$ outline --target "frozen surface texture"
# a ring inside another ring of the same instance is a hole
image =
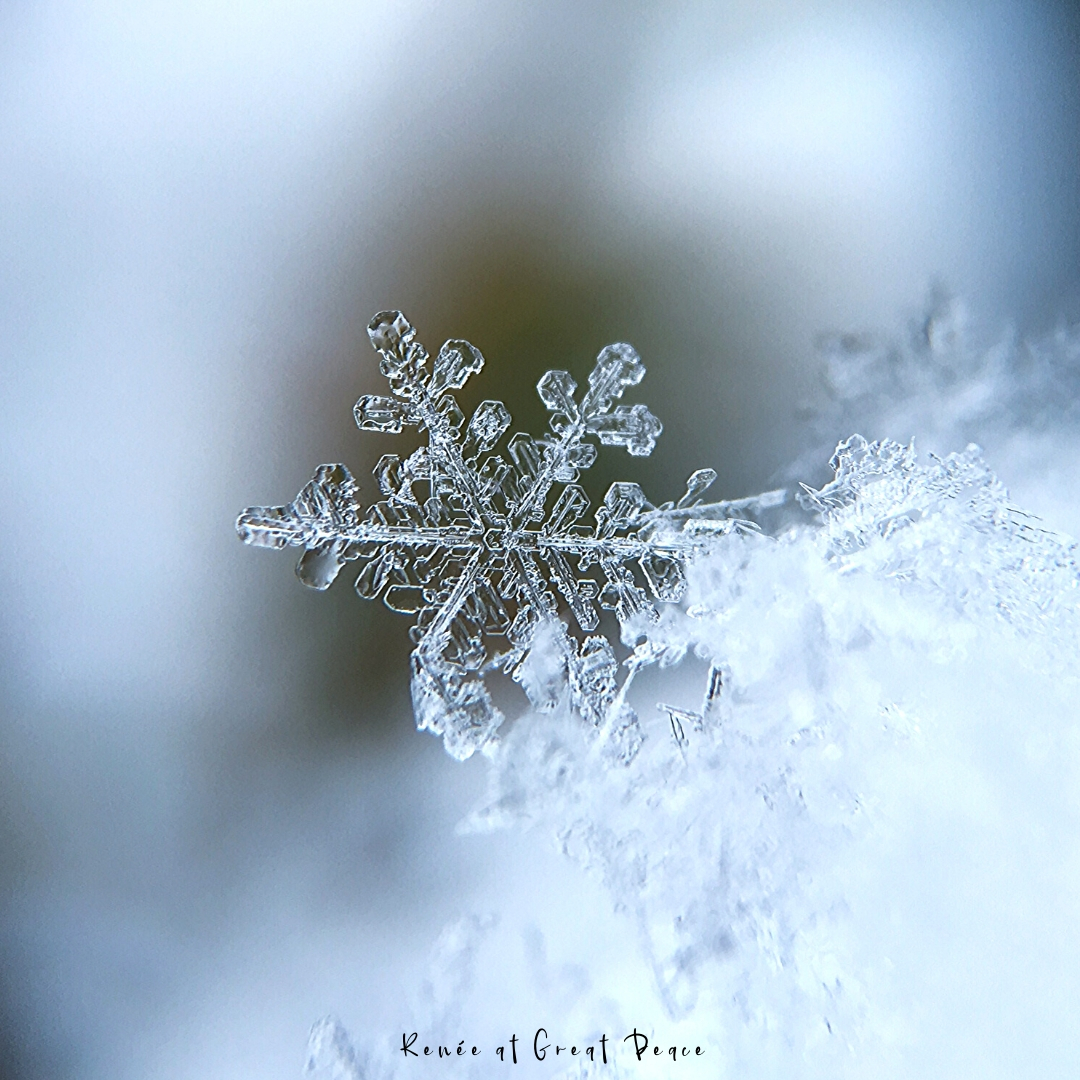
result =
[[[1080,876],[1080,744],[1074,712],[1080,666],[1080,579],[1076,544],[1015,507],[978,447],[920,459],[913,444],[851,436],[835,449],[830,480],[786,503],[782,492],[733,503],[700,503],[711,474],[695,473],[681,502],[652,507],[634,483],[613,484],[588,528],[580,525],[589,504],[576,475],[593,460],[589,434],[643,453],[660,427],[642,408],[612,410],[612,402],[642,371],[625,345],[604,350],[581,404],[566,373],[548,373],[538,389],[552,413],[552,435],[510,439],[510,464],[492,451],[510,421],[501,403],[484,402],[467,426],[446,394],[483,363],[471,345],[449,342],[429,376],[409,326],[394,312],[371,324],[396,398],[360,400],[361,425],[413,423],[426,429],[429,443],[405,462],[384,458],[375,472],[388,499],[363,512],[343,466],[325,466],[291,506],[247,511],[238,524],[246,540],[271,546],[303,545],[300,578],[324,588],[347,559],[362,561],[359,591],[418,614],[413,676],[417,718],[461,758],[482,745],[490,759],[489,793],[462,830],[537,827],[603,885],[644,960],[647,978],[612,983],[626,952],[598,940],[576,991],[537,991],[544,1017],[574,1016],[585,1035],[646,1017],[705,1044],[706,1057],[679,1070],[692,1078],[1074,1075],[1080,1046],[1065,1034],[1080,956],[1072,923]],[[499,1013],[501,999],[483,979],[508,965],[506,944],[487,946],[495,924],[470,915],[446,928],[414,1024],[449,1040],[469,1017]],[[533,706],[504,732],[481,680],[498,665],[514,675]],[[365,1075],[337,1027],[313,1032],[313,1053],[333,1075]],[[365,1042],[372,1076],[391,1078],[409,1070],[382,1042]],[[594,599],[617,614],[622,642],[601,636]],[[490,1063],[453,1060],[444,1075],[491,1076]],[[624,1054],[609,1075],[648,1075]],[[588,1076],[580,1067],[547,1064],[544,1076]],[[487,643],[502,634],[507,646],[490,656]]]
[[[978,624],[1000,618],[1025,634],[1034,646],[1025,650],[1031,664],[1048,670],[1073,671],[1080,643],[1077,621],[1080,579],[1076,543],[1041,527],[1039,520],[1010,505],[1005,487],[984,462],[978,446],[918,465],[913,443],[905,447],[887,440],[871,443],[855,435],[840,444],[832,460],[836,478],[818,491],[806,487],[800,501],[822,515],[821,542],[841,574],[857,570],[933,591]]]
[[[339,1021],[332,1017],[327,1017],[314,1024],[309,1035],[307,1060],[303,1075],[310,1080],[365,1080],[366,1072],[361,1065],[347,1033]]]
[[[1075,824],[1076,728],[1080,586],[1076,545],[1010,507],[1005,490],[972,445],[961,453],[920,463],[912,446],[851,437],[833,457],[834,480],[801,496],[814,518],[774,536],[745,532],[719,537],[689,566],[686,602],[649,627],[649,644],[669,660],[695,654],[709,665],[703,707],[660,705],[631,766],[613,769],[586,743],[566,692],[560,710],[515,727],[495,756],[489,801],[470,823],[475,829],[531,821],[555,831],[563,850],[602,878],[616,903],[637,925],[663,1011],[672,1022],[692,1016],[717,1036],[710,1076],[818,1076],[1008,1074],[1010,1066],[974,1055],[946,1058],[963,1036],[937,1033],[918,1000],[948,984],[965,1000],[978,964],[966,950],[986,949],[989,982],[1025,979],[989,926],[1006,910],[1012,933],[1028,934],[1026,914],[1077,887],[1047,884],[1044,875],[1070,857],[1046,847],[1047,817]],[[971,864],[1001,864],[1002,874],[981,898],[964,894],[960,913],[948,909],[980,873]],[[987,935],[980,945],[961,926],[939,955],[927,956],[925,935],[943,932],[951,916]],[[1026,845],[1013,864],[1002,854],[1017,834],[1041,837],[1037,859]],[[906,921],[915,896],[931,914],[929,925]],[[1016,754],[1008,768],[987,762],[1009,745]],[[942,1002],[944,1024],[962,1025]],[[1054,780],[1040,792],[1040,773]]]
[[[601,634],[598,607],[614,611],[628,646],[642,640],[658,616],[653,601],[677,602],[684,593],[686,560],[717,536],[752,526],[734,516],[735,503],[703,504],[700,497],[717,476],[710,468],[692,473],[680,502],[653,506],[636,483],[613,483],[587,525],[591,500],[576,480],[597,458],[597,444],[622,447],[634,456],[650,455],[662,426],[644,405],[617,404],[626,389],[641,382],[646,369],[631,345],[613,344],[601,350],[579,401],[576,383],[566,371],[547,371],[536,389],[551,414],[549,434],[537,438],[518,432],[509,439],[504,455],[493,451],[510,426],[511,416],[501,401],[483,400],[467,423],[452,394],[485,365],[480,351],[464,340],[447,340],[433,362],[402,312],[376,314],[368,331],[393,396],[361,396],[353,411],[360,430],[396,433],[415,426],[428,440],[406,458],[384,454],[373,471],[384,499],[365,509],[360,502],[357,483],[344,465],[322,465],[293,502],[285,506],[248,508],[236,523],[243,541],[263,547],[303,547],[296,573],[306,586],[326,590],[347,562],[357,562],[356,590],[362,598],[381,598],[390,609],[415,616],[412,690],[417,726],[442,736],[448,753],[462,760],[491,742],[503,719],[484,683],[485,674],[502,669],[520,682],[540,710],[554,704],[550,683],[558,674],[548,659],[524,662],[539,627],[557,621],[561,599],[582,639],[558,631],[558,668],[569,670],[573,704],[629,761],[640,740],[637,720],[618,684],[615,652]],[[647,643],[636,652],[629,673],[657,658]]]

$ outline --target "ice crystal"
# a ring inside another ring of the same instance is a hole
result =
[[[984,460],[977,444],[942,458],[931,454],[929,464],[918,463],[913,442],[906,446],[889,440],[870,442],[857,434],[840,443],[830,463],[835,475],[820,491],[805,486],[799,501],[822,517],[821,541],[830,559],[845,573],[863,571],[939,592],[974,617],[1003,620],[1025,637],[1039,640],[1028,659],[1044,671],[1070,665],[1080,646],[1080,563],[1077,542],[1043,527],[1039,519],[1011,505],[1006,488]],[[1052,627],[1054,645],[1039,639]]]
[[[483,355],[466,340],[448,340],[433,361],[401,311],[377,313],[367,330],[392,396],[364,395],[353,409],[360,430],[393,433],[415,426],[428,440],[407,457],[383,455],[373,472],[384,499],[365,509],[356,482],[344,464],[323,464],[291,504],[246,509],[236,523],[244,542],[273,548],[302,547],[296,574],[310,588],[326,589],[349,560],[360,566],[355,586],[360,596],[413,616],[412,697],[418,726],[441,735],[450,754],[464,759],[491,740],[503,719],[483,680],[498,669],[520,681],[536,707],[553,707],[564,682],[579,713],[613,740],[625,760],[635,753],[637,721],[618,685],[616,651],[601,633],[598,607],[615,612],[625,644],[636,644],[657,613],[653,601],[676,602],[684,595],[686,562],[711,537],[748,526],[735,515],[744,504],[702,502],[700,497],[717,477],[711,468],[692,473],[679,503],[650,504],[638,483],[614,482],[586,525],[591,502],[577,478],[597,459],[597,444],[622,447],[636,457],[650,454],[663,427],[643,404],[617,404],[627,388],[640,384],[646,369],[630,344],[610,344],[601,350],[582,396],[568,371],[548,370],[536,387],[551,415],[548,435],[513,434],[503,453],[493,452],[511,425],[511,415],[500,400],[483,400],[467,423],[453,394],[484,367]],[[538,629],[549,625],[559,641],[557,669],[525,661]],[[630,656],[627,679],[656,656],[645,645]],[[571,637],[561,628],[559,594],[584,638]]]
[[[364,1080],[365,1074],[346,1031],[335,1017],[326,1017],[314,1024],[309,1034],[307,1059],[303,1076],[317,1080]]]
[[[963,798],[1009,801],[983,760],[987,745],[1075,745],[1075,732],[1059,720],[1073,715],[1080,646],[1080,548],[1011,505],[1005,488],[975,448],[919,461],[913,446],[855,436],[836,448],[831,481],[802,495],[810,516],[774,536],[744,533],[719,538],[689,566],[685,606],[648,628],[650,649],[695,656],[711,664],[701,707],[663,704],[641,724],[649,738],[629,768],[613,769],[591,752],[565,709],[511,730],[494,755],[487,802],[469,821],[475,830],[540,823],[556,836],[560,849],[602,879],[617,907],[634,917],[665,1014],[677,1020],[707,1002],[731,1070],[710,1075],[866,1075],[866,1062],[887,1059],[904,1018],[890,1011],[898,993],[891,966],[859,919],[879,902],[875,883],[860,882],[864,866],[889,867],[897,857],[896,836],[931,814],[945,832],[964,816]],[[772,1072],[754,1071],[768,1046],[792,1065]]]

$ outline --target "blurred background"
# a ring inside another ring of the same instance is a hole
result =
[[[963,297],[986,334],[1040,335],[1080,315],[1080,23],[1071,4],[1046,2],[509,3],[19,2],[0,3],[0,465],[4,556],[0,590],[0,1071],[7,1077],[295,1077],[309,1024],[331,1010],[353,1028],[393,1032],[440,928],[458,910],[540,903],[551,891],[602,907],[603,898],[539,844],[526,860],[513,838],[454,834],[485,784],[482,762],[455,763],[412,725],[407,678],[408,620],[357,599],[345,580],[323,595],[300,587],[289,555],[244,549],[232,526],[243,506],[289,502],[320,462],[345,461],[374,500],[370,468],[395,440],[358,433],[350,406],[382,385],[364,327],[379,308],[403,308],[433,351],[448,336],[469,338],[489,361],[461,399],[503,398],[520,429],[539,433],[547,418],[532,388],[547,367],[567,367],[581,383],[603,343],[633,342],[650,372],[630,400],[645,401],[666,426],[656,453],[644,462],[608,450],[586,483],[599,495],[613,478],[638,479],[655,501],[677,495],[692,468],[717,468],[716,497],[738,498],[782,481],[789,463],[850,431],[821,432],[797,419],[819,391],[815,343],[823,332],[908,327],[935,286]]]

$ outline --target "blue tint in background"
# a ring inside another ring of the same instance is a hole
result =
[[[242,506],[290,500],[320,461],[345,460],[361,476],[390,445],[352,427],[351,402],[380,385],[363,326],[378,308],[403,307],[432,348],[451,335],[473,339],[490,364],[462,402],[502,396],[523,428],[538,430],[544,419],[532,387],[546,366],[569,367],[580,379],[605,341],[633,341],[650,370],[638,394],[666,424],[650,461],[605,460],[593,484],[633,474],[659,499],[675,493],[692,467],[715,465],[721,498],[758,491],[807,446],[793,415],[811,391],[814,335],[824,330],[902,325],[937,280],[966,298],[992,333],[1010,322],[1030,334],[1080,314],[1080,36],[1069,4],[630,4],[106,3],[0,5],[0,537],[0,1066],[9,1077],[295,1077],[309,1023],[334,1010],[353,1028],[394,1031],[441,925],[486,898],[527,906],[553,894],[602,909],[599,891],[550,854],[526,860],[515,837],[463,838],[453,832],[483,787],[482,763],[456,764],[412,728],[407,689],[407,621],[356,599],[344,582],[325,596],[301,590],[286,558],[243,549],[231,525]]]

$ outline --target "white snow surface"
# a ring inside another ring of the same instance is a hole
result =
[[[678,677],[639,681],[633,700],[643,720],[645,742],[628,766],[606,753],[604,737],[574,715],[567,691],[555,709],[519,717],[491,755],[489,796],[464,829],[518,828],[552,836],[558,847],[602,882],[618,935],[600,929],[597,911],[578,913],[594,930],[577,954],[578,977],[534,981],[529,1011],[588,1033],[625,1034],[647,1017],[650,1039],[703,1045],[699,1059],[637,1061],[625,1046],[601,1075],[727,1077],[1050,1077],[1075,1075],[1080,1062],[1074,1003],[1080,999],[1080,942],[1073,923],[1080,892],[1080,740],[1076,723],[1080,597],[1076,544],[1015,507],[976,445],[942,458],[916,454],[914,446],[853,436],[838,447],[831,482],[802,496],[807,515],[773,534],[731,533],[691,565],[685,602],[667,608],[647,636]],[[417,999],[416,1022],[430,1040],[451,1039],[464,1016],[501,1015],[499,923],[474,916],[449,925],[432,972],[456,972],[451,990]],[[720,703],[676,741],[667,712],[651,707],[660,690],[689,713],[699,701],[706,662],[723,670]],[[417,1065],[397,1059],[382,1042],[369,1048],[359,1076],[413,1076]],[[538,636],[531,662],[551,682],[564,665],[558,632]],[[492,1060],[440,1062],[442,1075],[494,1076]],[[533,1062],[536,1075],[593,1075],[580,1066]],[[556,921],[540,953],[576,932]]]

